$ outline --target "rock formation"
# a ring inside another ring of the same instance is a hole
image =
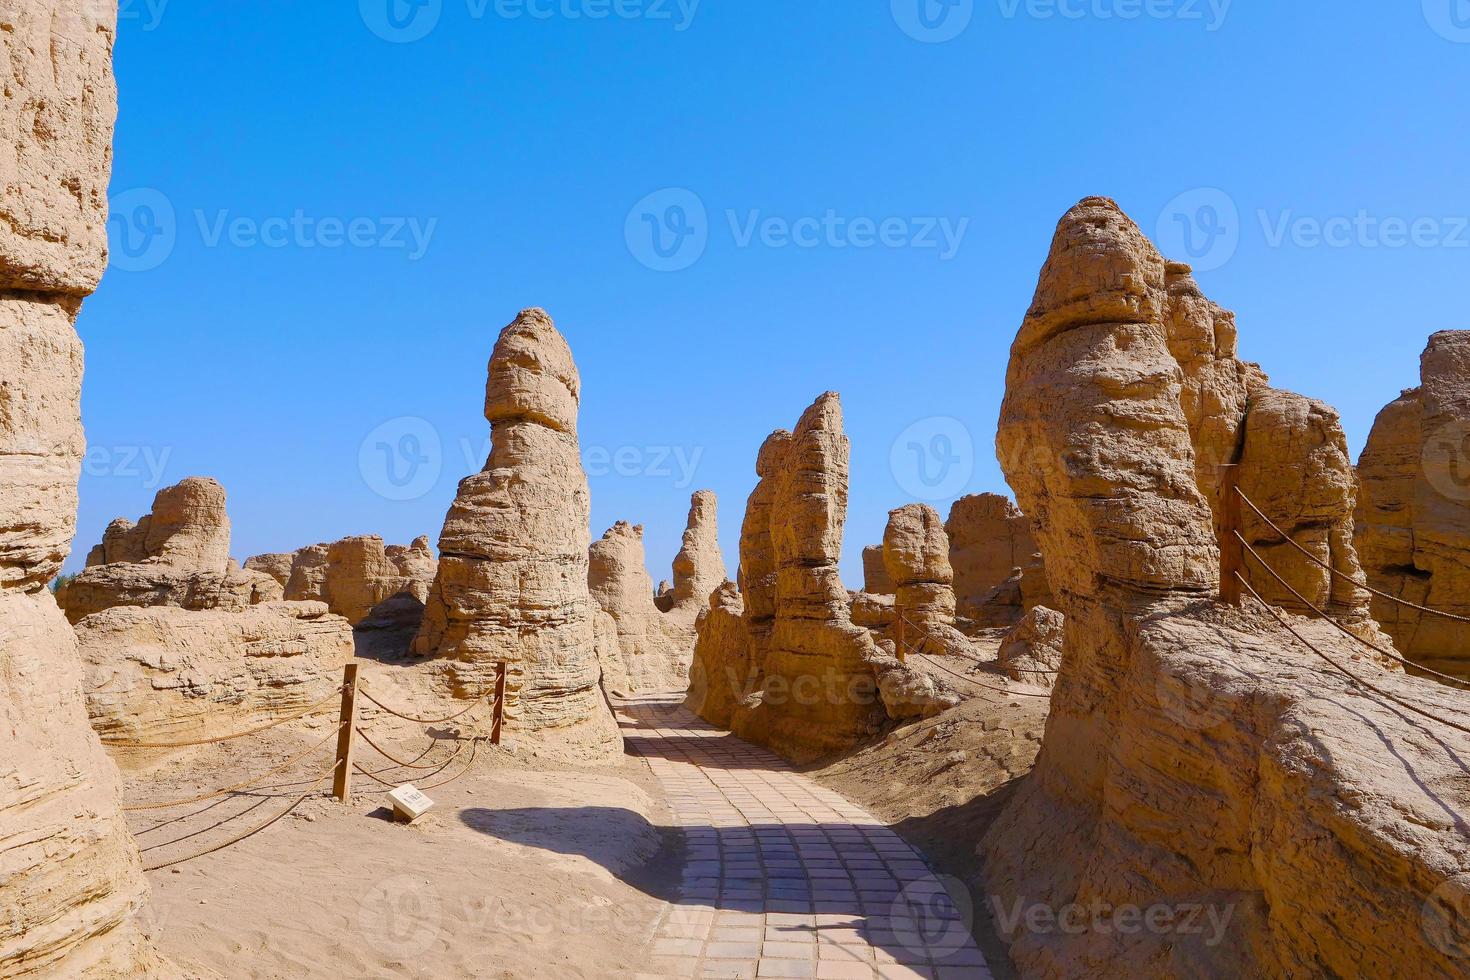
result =
[[[939,515],[927,504],[912,504],[891,511],[884,535],[883,556],[888,577],[895,586],[895,613],[909,624],[922,630],[952,627],[955,619],[955,598],[952,569],[949,558],[949,542]]]
[[[718,540],[717,497],[712,490],[700,490],[693,494],[681,548],[673,563],[673,604],[669,611],[681,616],[687,612],[690,621],[708,608],[711,594],[726,582],[726,569]]]
[[[849,450],[837,394],[827,392],[805,412],[793,433],[777,432],[763,446],[756,466],[761,479],[750,499],[742,532],[741,577],[751,658],[761,677],[754,693],[735,708],[731,728],[740,736],[769,746],[791,759],[805,761],[841,750],[878,731],[891,718],[922,716],[950,704],[927,677],[905,668],[878,648],[870,632],[850,621],[850,597],[841,582],[838,565],[846,516]]]
[[[416,607],[420,614],[432,584],[437,565],[427,537],[419,537],[410,546],[386,545],[376,534],[344,538],[334,543],[310,545],[291,554],[269,554],[252,557],[245,562],[245,568],[266,573],[282,584],[286,601],[313,601],[326,603],[331,612],[347,619],[354,627],[368,620],[394,619],[407,613],[417,626]]]
[[[292,714],[330,695],[341,681],[341,666],[353,657],[353,634],[345,619],[328,614],[325,604],[313,602],[282,602],[258,605],[242,612],[188,611],[170,607],[117,607],[89,616],[77,626],[82,658],[87,668],[87,707],[93,726],[104,738],[128,741],[179,741],[214,737],[241,730],[248,722]]]
[[[90,614],[117,606],[172,606],[193,610],[216,609],[239,612],[254,604],[282,599],[281,588],[274,578],[262,572],[239,568],[229,557],[230,529],[224,488],[212,478],[192,477],[157,492],[151,512],[134,523],[120,518],[105,530],[103,541],[89,553],[88,566],[56,593],[58,601],[73,624]]]
[[[683,631],[675,628],[655,604],[652,582],[646,570],[642,527],[619,522],[590,546],[588,583],[592,598],[613,620],[621,662],[626,674],[630,692],[680,691],[687,686],[692,647],[685,645]]]
[[[1462,616],[1470,616],[1470,331],[1448,331],[1433,334],[1421,359],[1421,387],[1407,390],[1379,414],[1357,468],[1361,486],[1356,517],[1356,540],[1370,586],[1410,602]],[[1470,625],[1419,611],[1377,596],[1372,600],[1372,613],[1404,655],[1434,670],[1470,678]]]
[[[1027,913],[1003,926],[1023,976],[1392,976],[1411,964],[1416,977],[1463,976],[1463,967],[1427,927],[1461,902],[1469,847],[1460,815],[1470,803],[1461,768],[1470,740],[1446,726],[1385,703],[1311,653],[1256,603],[1237,610],[1215,603],[1219,555],[1210,502],[1200,486],[1212,475],[1208,418],[1229,430],[1228,399],[1212,393],[1202,414],[1188,398],[1190,365],[1174,354],[1182,297],[1195,312],[1205,307],[1181,283],[1185,267],[1169,265],[1111,200],[1090,197],[1062,218],[1029,313],[1013,346],[998,440],[1002,465],[1036,531],[1065,621],[1064,652],[1039,761],[982,842],[989,888],[997,908]],[[1323,623],[1280,613],[1302,637],[1385,692],[1446,718],[1457,717],[1457,694],[1378,666],[1360,645]],[[1316,427],[1274,462],[1281,480],[1335,479]],[[1130,907],[1141,913],[1149,928],[1116,928]],[[1211,351],[1233,354],[1233,331],[1220,330]],[[1266,404],[1262,425],[1285,414]]]
[[[945,527],[949,541],[959,619],[981,629],[1015,625],[1030,608],[1049,602],[1051,595],[1039,549],[1031,532],[1029,521],[1009,498],[996,494],[980,494],[961,498],[952,505]]]
[[[736,705],[757,689],[759,678],[751,661],[751,649],[743,615],[744,605],[737,587],[731,582],[725,582],[710,595],[708,608],[698,622],[698,637],[689,676],[689,686],[685,704],[691,711],[717,726],[728,728],[731,724]]]
[[[5,94],[0,108],[0,369],[0,734],[0,910],[0,974],[8,978],[159,976],[167,974],[138,922],[147,894],[138,852],[119,811],[116,771],[87,722],[76,639],[47,588],[72,547],[84,438],[79,415],[83,354],[74,326],[84,298],[95,289],[105,264],[107,191],[116,100],[111,64],[117,6],[72,0],[29,0],[6,6],[0,38]]]
[[[580,461],[577,433],[580,380],[569,346],[543,310],[525,310],[500,335],[489,362],[485,414],[492,427],[492,448],[484,470],[462,481],[439,540],[440,561],[414,652],[449,660],[456,694],[475,699],[493,682],[496,662],[509,662],[519,691],[515,724],[523,730],[562,729],[585,722],[592,742],[609,751],[618,743],[616,728],[600,690],[594,630],[596,606],[587,587],[590,497]]]
[[[887,595],[891,596],[895,594],[897,588],[889,577],[884,561],[884,550],[882,544],[865,547],[862,552],[864,579],[863,593],[875,596]]]
[[[1052,688],[1062,661],[1064,630],[1064,618],[1061,613],[1043,606],[1036,606],[1029,611],[1017,625],[1005,635],[999,648],[997,665],[1010,679],[1046,688]]]

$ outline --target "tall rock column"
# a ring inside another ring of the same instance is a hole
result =
[[[88,724],[76,638],[47,589],[70,550],[75,530],[77,484],[85,445],[79,412],[84,351],[73,326],[84,298],[96,288],[106,261],[106,198],[116,97],[111,65],[117,7],[78,0],[25,0],[0,11],[0,67],[6,90],[0,105],[0,460],[0,911],[0,977],[155,976],[164,971],[136,919],[148,896],[137,849],[119,813],[116,771]]]
[[[594,639],[595,606],[588,588],[590,495],[580,460],[577,432],[580,378],[568,344],[542,309],[527,309],[501,332],[489,362],[485,414],[492,427],[492,448],[484,470],[462,480],[439,541],[440,561],[413,652],[447,659],[457,696],[477,697],[492,683],[496,661],[510,662],[519,686],[516,725],[524,729],[562,728],[586,723],[595,741],[609,747],[617,742],[617,731],[598,685],[600,673]]]
[[[1356,525],[1357,543],[1371,586],[1408,601],[1462,616],[1470,616],[1470,331],[1445,331],[1433,334],[1421,359],[1421,387],[1405,391],[1378,415],[1358,466],[1361,488]],[[1440,671],[1470,677],[1470,625],[1423,613],[1390,600],[1374,597],[1371,611],[1407,657]]]
[[[850,621],[849,597],[841,582],[838,565],[846,516],[849,451],[838,395],[828,392],[806,410],[793,433],[780,432],[766,441],[758,466],[762,477],[747,514],[747,529],[757,538],[760,513],[768,514],[767,542],[750,541],[753,555],[763,559],[758,566],[741,570],[743,582],[749,572],[752,583],[745,595],[747,622],[770,597],[774,611],[761,693],[736,708],[732,729],[743,737],[766,744],[791,759],[806,760],[846,748],[879,729],[888,716],[877,692],[877,649],[869,632]],[[774,566],[774,594],[765,592]]]

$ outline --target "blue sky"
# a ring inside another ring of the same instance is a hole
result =
[[[228,488],[237,557],[361,533],[436,539],[457,480],[484,463],[484,367],[497,333],[522,306],[546,306],[570,340],[583,376],[581,436],[592,483],[594,537],[619,518],[646,524],[650,573],[666,578],[694,488],[716,489],[731,572],[757,446],[827,389],[842,392],[853,453],[845,578],[860,583],[859,546],[880,540],[888,509],[926,497],[943,512],[962,493],[1005,489],[992,449],[1009,345],[1027,306],[1057,217],[1086,194],[1112,195],[1174,257],[1197,262],[1206,293],[1239,313],[1243,351],[1283,385],[1339,407],[1356,454],[1379,408],[1417,380],[1417,357],[1432,330],[1470,326],[1462,291],[1470,255],[1467,104],[1470,10],[1462,0],[1391,3],[1231,3],[1221,0],[401,0],[219,4],[124,0],[116,57],[121,102],[112,192],[114,265],[78,323],[88,351],[84,414],[89,441],[74,569],[110,519],[145,512],[156,489],[191,474],[214,475]]]

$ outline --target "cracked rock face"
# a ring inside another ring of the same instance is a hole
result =
[[[46,587],[70,552],[75,530],[78,479],[85,445],[79,413],[84,352],[73,326],[83,299],[95,288],[106,260],[105,216],[116,100],[111,64],[117,7],[78,0],[22,0],[0,11],[0,71],[6,87],[0,106],[0,734],[0,956],[0,975],[9,978],[163,976],[171,969],[156,956],[140,919],[148,895],[138,853],[119,811],[116,772],[87,721],[76,638]]]
[[[1037,533],[1064,619],[1061,660],[1039,760],[983,839],[988,890],[1002,908],[1040,907],[1059,917],[1080,909],[1156,908],[1173,923],[1186,907],[1213,913],[1216,929],[1119,931],[1106,916],[1096,929],[1048,930],[1001,924],[1020,972],[1029,976],[1224,976],[1393,975],[1412,962],[1416,977],[1462,976],[1464,963],[1424,925],[1465,895],[1456,878],[1470,855],[1460,815],[1470,803],[1460,765],[1470,739],[1373,698],[1304,647],[1265,610],[1249,601],[1239,610],[1214,602],[1218,557],[1211,503],[1202,490],[1195,442],[1204,415],[1191,416],[1187,371],[1171,344],[1176,321],[1163,260],[1113,201],[1089,197],[1061,219],[1033,304],[1013,346],[998,440],[1002,465]],[[1249,407],[1235,429],[1262,423],[1260,469],[1269,452],[1278,473],[1259,493],[1281,506],[1271,487],[1320,479],[1325,485],[1292,506],[1306,510],[1327,500],[1320,522],[1341,526],[1332,423],[1310,403],[1261,395],[1259,412]],[[1409,703],[1453,718],[1457,694],[1375,664],[1365,648],[1321,621],[1282,615],[1319,649]],[[1296,442],[1271,435],[1288,420],[1301,426]]]
[[[508,661],[518,694],[513,723],[526,731],[584,725],[592,742],[612,752],[618,732],[598,686],[600,671],[595,642],[595,604],[588,589],[589,494],[580,459],[576,426],[581,382],[569,347],[544,310],[528,309],[502,331],[490,359],[484,412],[492,428],[492,449],[484,469],[462,481],[439,540],[439,565],[413,651],[418,654],[450,661],[457,695],[475,698],[493,682],[496,662]]]
[[[1470,617],[1470,444],[1470,331],[1445,331],[1433,334],[1421,359],[1421,386],[1406,391],[1379,414],[1358,466],[1361,490],[1356,517],[1356,541],[1371,586],[1412,603]],[[1437,671],[1470,677],[1470,627],[1377,597],[1372,600],[1372,613],[1404,655]]]
[[[255,604],[282,599],[280,585],[266,573],[237,567],[229,557],[230,529],[224,488],[211,478],[191,477],[157,492],[152,511],[134,523],[120,518],[107,527],[102,543],[89,554],[88,567],[56,594],[69,620],[75,624],[88,615],[117,606],[175,606],[183,609],[241,611]]]

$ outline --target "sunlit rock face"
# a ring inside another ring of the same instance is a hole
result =
[[[1410,602],[1462,616],[1470,616],[1470,452],[1470,331],[1446,331],[1433,334],[1421,359],[1421,386],[1406,391],[1379,414],[1358,465],[1361,489],[1356,516],[1356,540],[1370,586]],[[1372,614],[1408,658],[1438,671],[1464,677],[1470,676],[1470,625],[1419,611],[1382,597],[1372,599]]]
[[[989,891],[999,908],[1082,918],[1082,929],[1041,929],[1014,915],[1001,924],[1022,975],[1048,977],[1393,975],[1409,962],[1420,976],[1460,976],[1464,963],[1435,927],[1464,895],[1465,834],[1458,816],[1470,802],[1455,759],[1470,751],[1470,738],[1372,698],[1310,652],[1258,605],[1232,609],[1215,602],[1219,555],[1209,492],[1208,413],[1191,410],[1188,369],[1174,349],[1180,268],[1167,264],[1113,201],[1090,197],[1064,216],[1012,352],[998,438],[1002,466],[1034,528],[1066,624],[1045,739],[1038,762],[982,841]],[[1332,500],[1338,474],[1331,423],[1314,406],[1260,392],[1261,414],[1245,409],[1235,431],[1262,421],[1262,469],[1269,448],[1279,479],[1327,484],[1301,506]],[[1322,621],[1291,617],[1294,628],[1321,650],[1408,702],[1453,718],[1457,695],[1379,665],[1358,644]],[[1126,907],[1155,911],[1155,928],[1120,931],[1111,911]],[[1277,441],[1269,434],[1287,417],[1305,423],[1298,442]],[[1185,930],[1180,917],[1191,908],[1216,926]],[[1335,560],[1349,553],[1329,535],[1324,544]],[[1321,521],[1340,528],[1340,511],[1327,507]]]

